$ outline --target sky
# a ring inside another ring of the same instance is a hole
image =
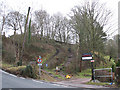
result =
[[[25,14],[27,13],[27,10],[29,6],[33,9],[30,10],[33,12],[36,10],[43,9],[45,10],[51,15],[55,14],[59,12],[60,13],[64,15],[62,16],[67,16],[67,13],[68,15],[71,9],[72,8],[77,5],[83,4],[84,1],[99,1],[97,0],[1,0],[6,3],[7,7],[5,7],[9,10],[15,10]],[[112,27],[110,32],[107,32],[110,34],[107,34],[111,37],[115,34],[119,33],[116,31],[115,31],[118,27],[118,3],[120,0],[99,0],[100,5],[101,4],[104,3],[106,4],[106,8],[111,10],[111,11],[113,15],[111,18],[110,23],[110,24]],[[111,34],[112,32],[112,36]],[[11,33],[12,35],[12,32]]]

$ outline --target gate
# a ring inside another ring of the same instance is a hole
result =
[[[94,81],[96,79],[102,82],[112,82],[113,84],[113,77],[112,68],[103,68],[101,69],[94,69]]]

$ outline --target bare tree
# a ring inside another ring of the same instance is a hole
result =
[[[67,43],[69,40],[68,39],[70,38],[70,34],[69,36],[71,29],[71,25],[70,27],[69,21],[65,16],[64,18],[61,14],[57,14],[51,17],[51,35],[52,39],[54,39],[61,42]]]
[[[3,2],[0,2],[0,17],[1,21],[0,19],[1,27],[0,25],[1,33],[3,31],[5,24],[6,14],[5,10],[6,6]]]
[[[6,21],[5,22],[6,24],[9,28],[10,29],[14,30],[14,35],[15,35],[17,30],[20,30],[22,35],[22,28],[24,24],[25,19],[24,21],[25,17],[22,13],[21,15],[18,11],[11,11],[13,12],[9,12],[6,17]]]
[[[35,11],[35,19],[37,26],[37,30],[38,34],[42,35],[39,37],[42,38],[44,36],[48,36],[49,32],[49,14],[44,10],[38,10],[40,11]]]

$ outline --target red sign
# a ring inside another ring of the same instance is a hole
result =
[[[91,62],[94,62],[94,60],[91,60]]]
[[[40,58],[38,58],[37,61],[39,64],[42,63],[42,59]]]
[[[82,57],[92,57],[92,55],[82,55]]]

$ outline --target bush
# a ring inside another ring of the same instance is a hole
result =
[[[10,63],[10,64],[15,62],[15,58],[16,59],[12,53],[9,53],[5,51],[3,51],[3,56],[2,57],[5,62]]]
[[[118,63],[117,61],[116,66],[120,66],[120,60],[118,60]]]
[[[21,66],[15,67],[11,66],[8,68],[7,66],[6,71],[7,71],[11,73],[16,75],[20,75],[22,70],[26,68],[26,66]],[[7,63],[7,65],[8,65],[8,64]]]
[[[22,66],[22,62],[21,59],[18,63],[17,61],[17,66]]]
[[[112,65],[111,69],[112,67],[112,72],[115,72],[115,65]]]
[[[22,75],[26,77],[26,76],[29,77],[33,78],[37,78],[37,76],[33,70],[32,66],[28,65],[29,66],[25,66],[27,67],[22,71]]]

